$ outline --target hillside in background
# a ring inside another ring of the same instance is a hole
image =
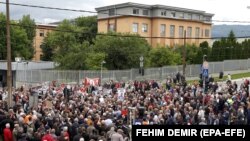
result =
[[[213,25],[212,30],[212,37],[227,37],[230,31],[233,30],[233,33],[234,31],[236,37],[241,37],[250,36],[250,25]]]

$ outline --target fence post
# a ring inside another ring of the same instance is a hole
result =
[[[187,65],[190,66],[190,73],[190,77],[194,76],[192,72],[192,66],[194,67],[194,65],[191,66],[191,65]]]
[[[211,74],[215,73],[215,63],[213,63],[213,72]]]
[[[224,69],[225,65],[225,62],[223,60],[222,64],[223,62],[223,73],[225,71],[225,67]]]
[[[81,70],[79,70],[78,73],[78,86],[80,83],[80,76]]]
[[[131,69],[130,72],[130,80],[132,80],[132,79],[133,75],[132,77],[133,73],[133,69]]]
[[[39,70],[40,79],[40,83],[44,83],[42,81],[42,77],[41,70]]]

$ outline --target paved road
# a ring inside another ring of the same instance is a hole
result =
[[[238,90],[239,90],[241,85],[244,81],[246,79],[250,80],[250,77],[246,77],[248,78],[244,78],[232,80],[232,82],[236,82],[238,86]],[[221,82],[218,83],[221,84],[221,83],[224,84],[227,82],[225,81]]]

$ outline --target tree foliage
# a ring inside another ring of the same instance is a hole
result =
[[[144,56],[145,59],[149,59],[146,57],[150,48],[150,47],[146,40],[136,35],[125,34],[121,34],[109,33],[109,35],[107,36],[101,36],[103,35],[98,36],[94,42],[94,47],[96,52],[102,52],[106,54],[105,61],[107,62],[106,67],[109,69],[123,69],[138,68],[139,66],[139,60],[140,56]]]
[[[151,67],[160,67],[170,65],[176,65],[181,64],[182,60],[181,55],[178,53],[176,53],[172,50],[168,48],[162,47],[156,47],[158,48],[154,48],[149,52],[150,64]]]
[[[148,44],[146,40],[138,35],[115,33],[109,33],[106,35],[97,35],[97,19],[96,15],[91,17],[80,17],[74,20],[74,22],[65,20],[57,27],[57,31],[49,34],[45,39],[42,45],[43,54],[42,59],[54,61],[58,63],[60,69],[65,69],[78,70],[76,69],[95,70],[100,69],[102,61],[106,60],[105,68],[110,69],[119,69],[117,70],[125,69],[138,68],[140,65],[139,57],[144,55],[144,67],[159,67],[169,65],[178,65],[182,64],[183,50],[183,46],[172,48],[165,48],[161,47],[153,48]],[[250,40],[246,40],[241,44],[238,43],[233,32],[231,31],[227,38],[215,41],[211,48],[208,42],[202,42],[199,46],[193,45],[186,45],[186,60],[187,64],[201,64],[203,61],[203,56],[208,55],[208,61],[221,61],[227,59],[244,59],[249,57]],[[68,31],[66,32],[60,32],[62,31]]]
[[[13,21],[11,21],[12,24],[10,28],[11,40],[11,52],[12,50],[11,57],[13,61],[15,57],[22,57],[27,60],[31,59],[33,56],[34,51],[33,50],[33,38],[28,36],[27,32],[31,32],[30,31],[29,29],[25,29],[24,26],[13,26],[13,24],[20,24],[22,23],[17,23]],[[6,16],[2,13],[0,13],[0,22],[1,20],[0,27],[0,60],[6,60],[7,56],[7,49],[6,44],[7,46],[6,39]],[[27,26],[33,26],[30,24],[28,24],[28,19],[24,19],[25,23],[27,22]],[[30,20],[32,21],[33,20],[29,19]]]

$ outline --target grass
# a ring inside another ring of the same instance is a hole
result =
[[[232,80],[237,79],[248,77],[250,77],[250,72],[245,73],[233,74],[232,73],[231,78]],[[217,77],[214,78],[215,81],[219,82],[227,80],[227,74],[225,74],[223,78],[224,79],[220,79]],[[187,80],[188,84],[193,83],[199,81],[198,79],[196,80],[188,80],[188,82]]]

